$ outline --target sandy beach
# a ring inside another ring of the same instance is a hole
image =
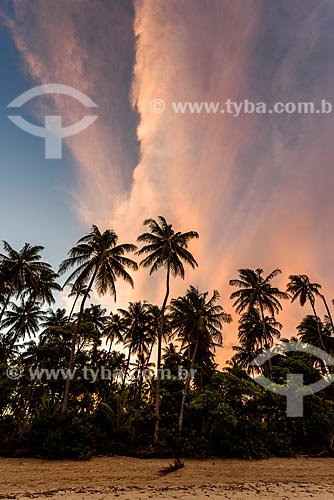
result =
[[[102,457],[83,462],[61,461],[48,462],[43,460],[27,459],[0,459],[0,499],[26,500],[30,499],[77,500],[110,500],[116,498],[120,500],[138,500],[161,498],[166,500],[177,499],[208,498],[213,499],[224,498],[234,500],[251,500],[261,498],[281,500],[285,499],[305,499],[334,500],[334,459],[313,459],[304,457],[293,459],[275,459],[252,461],[213,459],[199,460],[185,460],[185,469],[161,477],[159,470],[169,464],[170,460],[144,460],[125,457]]]

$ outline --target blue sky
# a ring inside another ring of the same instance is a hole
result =
[[[46,246],[44,256],[56,269],[67,251],[80,236],[86,232],[87,226],[81,222],[71,207],[71,196],[68,191],[68,185],[72,190],[76,183],[76,173],[71,154],[65,144],[62,160],[44,160],[44,139],[29,135],[10,122],[7,117],[7,104],[23,92],[35,85],[24,70],[22,61],[7,29],[0,24],[0,44],[1,48],[0,69],[0,147],[1,151],[0,166],[0,237],[16,248],[20,247],[26,242]],[[36,121],[32,116],[29,121]]]

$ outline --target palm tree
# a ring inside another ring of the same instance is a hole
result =
[[[155,425],[154,438],[156,443],[159,438],[160,391],[161,372],[160,374],[161,361],[162,340],[164,329],[164,320],[165,312],[170,290],[170,275],[175,277],[180,276],[183,280],[185,275],[184,263],[188,264],[195,269],[198,265],[194,257],[188,250],[188,245],[191,240],[199,237],[198,233],[194,231],[183,233],[174,231],[172,225],[168,224],[164,217],[159,216],[157,221],[151,218],[144,221],[144,225],[148,227],[149,231],[144,233],[138,237],[138,242],[146,244],[136,253],[141,256],[147,255],[140,263],[143,267],[150,268],[150,275],[161,268],[166,270],[166,292],[161,309],[160,326],[158,334],[157,361],[156,399],[155,404],[156,421]]]
[[[135,251],[137,247],[132,244],[118,244],[118,237],[113,230],[107,229],[102,234],[97,226],[93,225],[89,233],[80,239],[74,247],[68,253],[69,257],[62,262],[59,269],[59,273],[63,274],[73,267],[77,267],[66,280],[64,286],[72,282],[77,289],[87,284],[87,289],[82,299],[78,316],[77,323],[76,333],[78,332],[83,318],[86,300],[94,285],[97,291],[100,295],[104,295],[109,291],[116,301],[116,283],[117,279],[122,279],[133,287],[134,283],[131,275],[127,272],[126,267],[134,271],[138,269],[137,263],[125,256],[126,253]],[[72,341],[69,369],[71,374],[74,367],[75,352],[76,344],[76,335],[74,333]],[[68,403],[70,386],[70,377],[67,377],[63,405],[63,413],[66,411]]]
[[[161,315],[161,309],[159,306],[152,304],[147,304],[147,307],[149,322],[150,349],[147,358],[148,365],[152,356],[153,349],[159,334],[160,329]],[[166,341],[168,334],[167,329],[168,331],[167,323],[168,321],[165,315],[164,321],[164,325],[163,340]]]
[[[5,274],[1,266],[1,262],[0,264],[0,305],[1,303],[2,307],[5,302],[6,298],[8,295],[9,288],[7,283]]]
[[[285,292],[280,291],[277,287],[272,287],[272,280],[281,273],[281,269],[276,269],[269,274],[265,279],[263,276],[263,269],[258,268],[254,270],[250,269],[239,269],[239,279],[230,280],[230,285],[240,289],[231,294],[231,299],[236,299],[233,305],[238,313],[258,308],[262,322],[263,338],[265,349],[268,349],[270,345],[265,317],[265,311],[269,312],[270,316],[274,317],[282,308],[280,300],[289,298],[289,295]],[[271,374],[271,361],[269,358],[269,371]]]
[[[321,349],[324,343],[327,353],[328,352],[332,355],[334,346],[333,339],[331,335],[331,324],[327,321],[322,322],[319,318],[313,315],[306,315],[297,327],[298,335],[301,342],[317,347]],[[334,368],[327,366],[326,361],[320,361],[317,359],[316,363],[318,363],[322,370],[325,375],[332,372]],[[320,330],[323,343],[321,345],[319,334],[319,330]]]
[[[110,353],[113,343],[118,343],[123,342],[123,337],[125,330],[125,325],[124,318],[122,318],[120,314],[114,313],[111,312],[109,316],[106,317],[105,323],[103,329],[103,335],[109,343],[109,353]]]
[[[41,246],[33,246],[27,243],[18,251],[14,250],[5,240],[3,246],[6,253],[4,254],[0,253],[0,265],[2,278],[6,280],[7,285],[7,292],[0,315],[0,321],[1,321],[8,305],[10,299],[15,293],[17,297],[22,293],[27,290],[37,298],[42,295],[50,304],[53,300],[52,293],[52,289],[58,289],[54,281],[55,275],[52,271],[51,267],[48,263],[41,261],[41,257],[40,253],[45,248]],[[46,276],[52,281],[52,287],[47,294],[45,287],[41,293],[41,285],[44,281]]]
[[[240,317],[238,331],[238,338],[241,343],[251,345],[253,350],[263,350],[263,326],[262,319],[257,309],[253,308],[246,312]],[[272,347],[275,338],[280,338],[280,331],[283,325],[277,321],[274,316],[265,316],[264,321],[266,327],[267,343],[269,347]]]
[[[80,330],[77,337],[77,354],[83,352],[83,350],[91,346],[95,352],[95,355],[97,355],[97,348],[102,344],[103,331],[106,320],[105,314],[106,310],[101,305],[97,305],[91,304],[90,307],[84,309]],[[76,318],[78,316],[75,314]]]
[[[143,352],[138,354],[136,359],[134,363],[131,363],[132,369],[131,368],[132,375],[135,380],[135,384],[134,399],[135,402],[141,401],[142,397],[142,391],[144,380],[144,375],[150,377],[151,367],[155,365],[149,362],[147,355]]]
[[[291,302],[293,302],[297,299],[299,299],[300,305],[303,307],[307,301],[309,301],[314,315],[317,320],[317,329],[319,341],[322,349],[327,352],[323,341],[322,334],[320,326],[320,320],[315,308],[315,300],[316,296],[321,296],[320,289],[321,289],[321,285],[317,283],[312,283],[307,275],[289,275],[289,282],[287,286],[287,291],[291,296]]]
[[[83,321],[85,322],[89,322],[93,325],[95,330],[98,332],[102,332],[104,328],[104,326],[106,322],[106,309],[101,306],[102,305],[91,304],[90,308],[85,308],[83,316]]]
[[[334,335],[334,324],[332,316],[326,299],[324,295],[325,294],[320,293],[320,296],[322,300],[326,310],[328,319],[330,324],[331,330],[332,335]]]
[[[223,323],[230,323],[232,320],[231,315],[226,313],[220,305],[216,304],[220,297],[219,293],[215,290],[211,299],[208,299],[208,292],[202,293],[195,286],[190,286],[185,296],[176,299],[172,299],[170,306],[170,325],[174,335],[181,339],[182,347],[189,346],[192,353],[191,358],[190,372],[188,375],[183,393],[179,418],[179,430],[181,433],[183,426],[185,401],[187,396],[199,346],[200,343],[210,349],[214,349],[216,344],[222,345],[222,336],[221,331]]]
[[[233,357],[233,361],[239,362],[240,368],[245,368],[247,364],[249,365],[263,350],[263,324],[261,316],[258,310],[254,308],[254,307],[242,314],[239,320],[238,335],[240,346],[232,346],[233,350],[237,352]],[[266,332],[267,344],[267,348],[272,346],[275,338],[279,339],[282,326],[273,316],[265,316],[264,320]],[[254,373],[254,367],[248,365],[247,370],[248,373]]]
[[[69,282],[69,286],[71,286],[71,291],[68,295],[69,298],[74,297],[75,297],[72,306],[68,320],[70,322],[72,318],[75,307],[80,296],[84,296],[87,290],[87,286],[85,285],[77,285],[77,286],[70,283]],[[90,294],[88,294],[87,298],[90,298]]]
[[[54,291],[61,291],[62,287],[55,281],[59,276],[50,269],[42,269],[39,274],[38,278],[37,287],[34,288],[28,285],[27,288],[23,293],[23,297],[28,297],[28,301],[33,302],[37,301],[42,304],[47,303],[50,307],[55,301],[53,294]]]
[[[66,309],[62,309],[58,308],[56,311],[49,309],[46,314],[45,317],[44,321],[42,325],[43,327],[58,326],[65,326],[68,322],[68,318],[66,315]]]
[[[45,319],[45,315],[43,311],[41,311],[39,304],[30,302],[24,303],[22,299],[20,305],[10,302],[11,309],[6,311],[4,319],[1,322],[1,328],[7,329],[7,338],[11,344],[15,344],[19,340],[25,340],[27,335],[30,339],[38,332],[41,322]]]
[[[316,347],[321,348],[322,346],[320,342],[318,331],[320,329],[322,338],[326,348],[327,353],[333,345],[333,339],[331,336],[331,330],[329,322],[323,322],[317,317],[313,315],[306,315],[297,327],[298,335],[301,341],[308,344],[313,345]]]
[[[127,310],[125,309],[117,309],[122,316],[125,326],[125,332],[123,339],[124,344],[128,349],[128,355],[126,368],[123,379],[122,388],[123,390],[124,388],[130,365],[131,355],[135,354],[146,357],[149,351],[150,340],[151,340],[149,332],[149,322],[150,318],[148,313],[147,304],[148,303],[139,301],[134,303],[130,302]]]
[[[246,370],[248,374],[253,373],[257,367],[250,364],[261,352],[261,349],[256,349],[254,345],[250,342],[244,341],[239,343],[241,345],[232,346],[232,348],[235,353],[232,357],[227,363],[228,365],[240,368]]]
[[[174,343],[169,343],[163,350],[164,355],[163,353],[162,359],[164,363],[164,368],[167,368],[171,370],[177,374],[178,368],[182,363],[183,359],[183,357],[182,353],[178,352],[176,347]]]

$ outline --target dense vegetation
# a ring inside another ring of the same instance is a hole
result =
[[[120,244],[113,230],[101,232],[96,226],[72,248],[57,273],[41,258],[42,247],[25,244],[21,250],[15,250],[6,241],[0,259],[0,453],[13,456],[26,456],[87,458],[94,454],[121,453],[142,456],[177,454],[201,456],[211,454],[246,458],[301,453],[317,454],[332,449],[334,430],[334,393],[330,385],[321,392],[304,398],[304,418],[286,418],[286,399],[263,388],[253,380],[261,373],[283,385],[289,373],[303,373],[305,384],[313,383],[322,376],[329,376],[333,369],[324,362],[304,352],[283,352],[257,367],[250,362],[262,352],[280,342],[281,325],[276,318],[286,300],[298,300],[301,306],[308,304],[311,312],[297,326],[296,334],[299,340],[320,348],[329,354],[333,352],[334,330],[330,307],[318,283],[312,283],[306,275],[291,275],[285,292],[273,284],[280,272],[278,268],[265,277],[262,269],[240,269],[238,278],[230,281],[231,293],[238,329],[239,344],[233,347],[235,353],[225,368],[218,370],[215,352],[223,346],[223,324],[229,324],[233,317],[222,308],[218,291],[207,292],[190,285],[184,296],[170,298],[170,279],[184,278],[187,266],[198,267],[188,247],[197,232],[178,233],[163,217],[144,221],[146,231],[138,238],[139,250],[134,244]],[[158,305],[141,300],[109,313],[99,305],[89,303],[92,291],[116,297],[117,283],[122,280],[133,286],[133,274],[140,265],[147,268],[151,274],[160,270],[166,285],[165,296]],[[55,293],[66,293],[73,300],[71,310],[54,309]],[[321,320],[317,311],[320,301],[328,314]],[[60,287],[60,276],[69,272],[65,281]]]

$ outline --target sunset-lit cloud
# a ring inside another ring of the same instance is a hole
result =
[[[129,103],[130,82],[126,82],[127,74],[132,72],[135,52],[131,1],[110,2],[83,0],[49,2],[38,0],[34,3],[23,0],[14,0],[14,15],[4,20],[12,33],[18,50],[21,54],[23,70],[31,77],[31,86],[43,83],[62,83],[84,92],[98,104],[97,112],[99,119],[87,130],[70,138],[67,143],[78,165],[79,183],[79,192],[72,192],[74,206],[84,220],[89,224],[94,220],[105,225],[109,223],[113,206],[119,202],[131,181],[133,170],[137,162],[137,145],[135,141],[136,115]],[[49,115],[54,111],[62,115],[64,124],[74,123],[86,113],[84,108],[73,99],[54,95],[52,101],[40,98],[35,100],[33,111],[43,120],[47,110]]]
[[[182,230],[196,229],[201,236],[191,247],[200,265],[198,270],[188,272],[186,282],[173,282],[172,294],[182,293],[190,282],[203,288],[222,291],[225,308],[231,313],[228,282],[241,267],[263,267],[268,274],[276,266],[285,272],[277,282],[284,288],[290,273],[309,273],[312,279],[320,281],[331,299],[333,277],[333,240],[331,228],[334,212],[332,191],[334,178],[332,159],[334,155],[333,117],[316,115],[242,115],[236,118],[227,115],[175,114],[170,104],[174,101],[215,101],[251,99],[264,102],[333,99],[332,88],[334,69],[330,48],[334,37],[330,22],[334,17],[332,3],[324,0],[314,10],[313,2],[299,1],[226,0],[135,0],[133,13],[130,2],[77,0],[57,2],[14,0],[15,16],[6,19],[26,70],[36,84],[54,81],[70,85],[83,91],[98,103],[100,117],[92,127],[67,141],[78,167],[79,191],[71,193],[74,206],[82,221],[113,226],[123,239],[134,241],[145,218],[163,214]],[[137,275],[135,293],[120,285],[120,303],[139,297],[161,303],[164,283],[160,275],[154,280],[141,270]],[[289,305],[280,319],[285,323],[284,335],[294,335],[294,326],[306,312]],[[72,123],[80,111],[73,105],[58,100],[52,103],[67,122]],[[150,101],[161,98],[167,105],[164,113],[151,112]],[[236,323],[228,329],[225,340],[228,349],[235,341]]]

